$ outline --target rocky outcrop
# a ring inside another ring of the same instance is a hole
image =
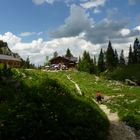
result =
[[[1,40],[0,41],[0,54],[7,55],[9,55],[15,58],[21,59],[21,57],[17,54],[19,53],[13,53],[9,48],[7,42],[5,42]]]

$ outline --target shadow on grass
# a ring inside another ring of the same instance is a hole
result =
[[[3,94],[7,94],[7,98],[0,104],[0,140],[27,140],[31,139],[36,140],[42,140],[46,139],[51,140],[93,140],[91,139],[98,140],[106,140],[108,133],[108,121],[106,117],[100,110],[97,105],[87,100],[83,97],[72,96],[69,90],[63,85],[62,85],[57,81],[47,78],[43,80],[35,79],[29,80],[25,79],[20,81],[20,89],[18,92],[13,85],[4,85],[4,84],[0,86],[1,89]],[[4,88],[6,90],[2,90]],[[8,96],[10,99],[9,101]]]

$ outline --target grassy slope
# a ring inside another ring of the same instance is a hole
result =
[[[70,75],[73,80],[77,82],[85,96],[90,99],[95,96],[95,94],[97,90],[101,91],[104,95],[113,96],[115,95],[115,97],[110,100],[106,103],[112,110],[113,111],[117,111],[121,119],[126,122],[131,126],[135,127],[136,129],[140,129],[140,110],[139,106],[140,102],[140,87],[128,86],[125,85],[120,82],[115,81],[111,80],[105,80],[104,78],[100,77],[99,79],[94,75],[90,75],[86,73],[76,72],[67,72],[66,74]],[[58,73],[56,74],[52,74],[60,78],[59,74],[63,75],[62,73]],[[122,96],[117,96],[121,94]]]
[[[0,139],[4,140],[27,139],[42,140],[45,138],[50,139],[48,140],[55,139],[89,139],[106,140],[108,131],[108,121],[105,115],[99,109],[96,104],[92,103],[91,101],[84,97],[78,97],[75,88],[65,77],[63,73],[54,74],[50,73],[49,76],[44,72],[29,70],[14,70],[12,81],[8,79],[0,81],[0,128]]]
[[[120,117],[123,121],[125,121],[131,126],[135,127],[136,129],[140,129],[140,106],[139,108],[140,102],[140,87],[128,86],[125,85],[119,82],[111,80],[105,80],[104,78],[100,77],[99,79],[93,75],[90,75],[86,73],[74,72],[70,72],[67,74],[70,74],[73,80],[77,82],[79,85],[82,91],[86,97],[90,98],[94,97],[97,90],[101,91],[104,95],[106,95],[110,96],[115,95],[115,97],[110,100],[105,104],[109,105],[107,106],[113,110],[111,111],[117,111]],[[117,96],[121,94],[122,96]]]

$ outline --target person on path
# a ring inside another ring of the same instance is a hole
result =
[[[101,92],[99,91],[97,91],[96,94],[96,101],[99,103],[101,103],[103,97],[102,96]]]

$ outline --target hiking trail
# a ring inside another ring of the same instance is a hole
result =
[[[70,76],[66,75],[68,79],[69,80],[73,83],[74,83],[77,90],[80,95],[82,95],[81,89],[80,88],[77,83],[70,78]]]
[[[114,113],[109,110],[111,109],[108,109],[106,105],[97,103],[95,99],[93,97],[92,99],[99,107],[107,116],[110,124],[109,129],[109,133],[108,140],[140,140],[140,137],[136,136],[134,132],[131,127],[130,127],[123,122],[121,121],[120,120],[117,113],[116,112]],[[80,95],[82,95],[82,93],[77,83],[70,78],[70,76],[66,75],[68,79],[69,80],[73,83],[74,83],[77,90]]]
[[[109,110],[111,109],[108,109],[106,105],[102,104],[98,104],[94,99],[92,99],[100,108],[107,116],[110,124],[109,129],[109,133],[108,140],[140,140],[140,138],[136,137],[136,136],[131,127],[130,127],[123,122],[121,121],[120,120],[117,113],[116,112],[114,113]]]

